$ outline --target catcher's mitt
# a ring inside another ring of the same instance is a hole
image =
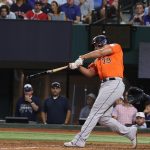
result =
[[[137,104],[141,102],[142,101],[145,94],[143,90],[137,87],[130,87],[128,90],[127,98],[129,103],[132,104]]]

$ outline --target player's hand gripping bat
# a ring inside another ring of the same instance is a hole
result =
[[[65,66],[61,67],[59,67],[54,69],[48,70],[41,72],[37,73],[27,76],[27,79],[35,78],[40,76],[43,75],[51,73],[54,73],[68,68],[68,65]]]

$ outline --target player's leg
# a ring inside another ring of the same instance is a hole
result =
[[[132,141],[133,147],[134,148],[136,147],[136,143],[133,142],[137,142],[133,140],[136,140],[137,128],[135,127],[127,127],[118,122],[116,119],[112,118],[111,114],[112,114],[113,107],[112,107],[106,111],[104,115],[100,118],[99,122],[100,124],[108,127],[112,130],[126,137]]]
[[[124,85],[122,81],[120,80],[115,80],[111,81],[108,81],[101,85],[101,87],[97,98],[86,121],[82,127],[81,130],[81,132],[77,134],[71,142],[73,143],[64,143],[65,146],[69,146],[70,144],[74,146],[84,147],[85,145],[86,140],[93,129],[99,120],[102,115],[112,106],[116,99],[120,98],[122,96],[124,89]]]

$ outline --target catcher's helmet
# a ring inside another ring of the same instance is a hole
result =
[[[93,45],[98,47],[102,47],[107,44],[108,44],[108,41],[106,36],[104,35],[97,35],[99,36],[95,36],[92,41],[92,43]]]
[[[140,103],[140,101],[142,101],[144,97],[145,94],[143,90],[137,87],[131,87],[128,89],[128,93],[127,98],[129,102],[129,103],[133,104]]]

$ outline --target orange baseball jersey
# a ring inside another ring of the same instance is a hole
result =
[[[98,58],[92,63],[89,66],[89,68],[94,68],[98,75],[99,75],[100,79],[104,79],[108,77],[119,77],[123,78],[123,73],[124,69],[123,62],[123,54],[121,46],[118,44],[110,44],[111,47],[113,52],[112,54]]]

